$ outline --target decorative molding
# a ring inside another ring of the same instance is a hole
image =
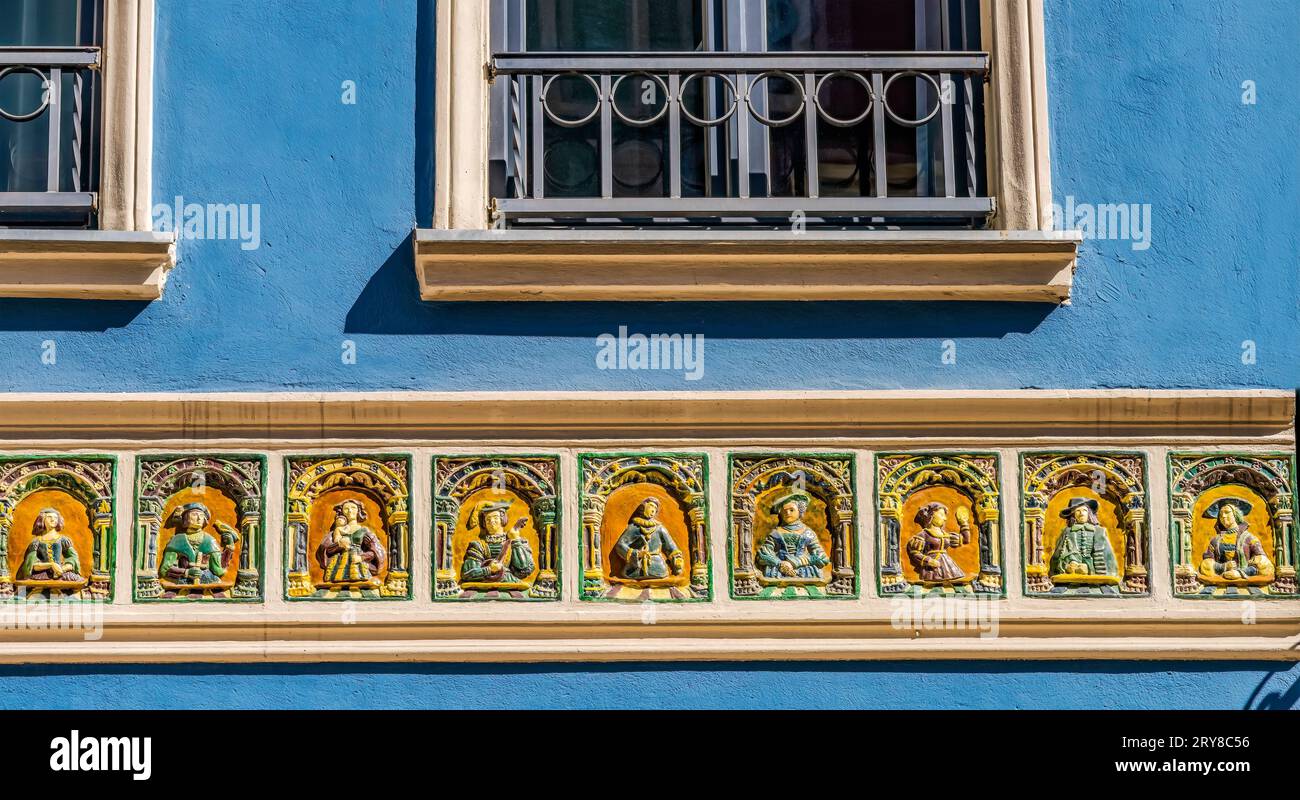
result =
[[[111,441],[153,440],[276,439],[303,440],[437,438],[447,441],[521,439],[556,441],[597,438],[704,439],[904,438],[922,440],[998,437],[1030,442],[1039,438],[1140,438],[1163,441],[1202,438],[1294,443],[1295,392],[1275,390],[1116,390],[967,390],[546,392],[20,393],[0,394],[0,441],[62,440]]]
[[[43,631],[39,639],[22,630],[0,629],[0,663],[326,662],[347,661],[453,662],[570,662],[617,661],[1009,659],[1061,660],[1094,659],[1251,660],[1296,661],[1300,648],[1295,618],[1259,620],[1248,627],[1235,620],[1206,621],[1187,614],[1083,620],[1064,617],[1000,621],[996,638],[983,637],[977,630],[931,632],[896,628],[888,611],[873,619],[711,619],[673,620],[662,606],[653,626],[642,621],[642,609],[634,607],[624,614],[599,619],[589,614],[535,620],[432,620],[407,612],[380,620],[339,621],[339,613],[256,618],[208,615],[187,621],[172,616],[117,614],[103,626],[101,639],[87,642],[81,630]],[[806,613],[809,604],[796,604]]]
[[[99,220],[101,229],[121,231],[147,231],[151,229],[153,78],[155,0],[105,0],[104,77],[104,100]]]
[[[418,230],[415,237],[415,266],[422,299],[439,301],[535,300],[540,301],[615,300],[696,300],[707,301],[784,300],[991,300],[1060,303],[1069,299],[1079,238],[1075,235],[1032,231],[843,231],[835,232],[552,230],[509,230]]]
[[[985,48],[992,56],[989,89],[986,94],[985,115],[989,191],[998,200],[993,225],[1002,230],[1050,230],[1051,180],[1043,0],[983,0],[981,29]]]
[[[174,233],[157,233],[142,231],[13,230],[0,230],[0,297],[95,299],[104,300],[153,300],[161,296],[167,273],[176,262],[176,237]]]

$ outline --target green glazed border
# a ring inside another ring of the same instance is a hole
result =
[[[506,602],[539,603],[555,603],[565,599],[563,563],[563,510],[561,460],[557,453],[544,454],[436,454],[431,457],[430,490],[430,513],[433,517],[430,539],[430,569],[429,582],[431,599],[435,602],[445,603]],[[436,509],[438,495],[436,464],[441,459],[449,459],[483,461],[493,460],[500,461],[539,459],[551,460],[555,465],[556,539],[552,546],[554,553],[554,570],[559,591],[557,597],[551,598],[478,597],[472,598],[449,597],[439,598],[436,593],[437,572]]]
[[[13,455],[0,456],[0,464],[34,461],[47,461],[51,459],[79,462],[106,462],[110,464],[110,483],[113,489],[111,523],[108,530],[108,540],[104,545],[108,550],[108,567],[109,581],[108,596],[104,599],[86,597],[78,598],[59,598],[58,603],[112,603],[117,593],[116,566],[118,497],[118,474],[119,458],[115,455],[98,453],[90,454],[57,454]],[[6,604],[27,603],[44,603],[49,601],[45,599],[20,599],[16,597],[1,601]]]
[[[578,599],[585,602],[595,602],[614,603],[626,605],[643,603],[668,604],[709,603],[714,599],[714,582],[712,552],[712,536],[709,505],[710,483],[709,457],[707,453],[668,451],[645,451],[621,452],[583,452],[578,454],[577,462],[578,528],[578,539],[581,548]],[[637,458],[642,457],[662,457],[698,459],[702,467],[701,477],[703,489],[705,524],[705,546],[708,583],[705,597],[643,601],[620,600],[616,598],[590,597],[583,591],[581,581],[587,567],[586,558],[588,542],[582,523],[585,499],[585,479],[587,462],[593,458]]]
[[[189,453],[137,454],[135,460],[135,473],[133,478],[132,517],[133,526],[131,555],[132,559],[132,602],[148,604],[161,603],[224,603],[259,604],[265,602],[267,581],[265,558],[270,532],[266,510],[268,483],[268,456],[264,453]],[[146,462],[165,461],[187,458],[204,458],[216,461],[250,460],[259,462],[261,466],[260,485],[260,505],[259,512],[263,521],[260,545],[253,553],[259,576],[258,596],[254,598],[212,598],[204,600],[178,597],[168,598],[142,598],[138,596],[135,578],[135,561],[140,555],[138,532],[139,518],[139,503],[141,484],[141,465]]]
[[[1176,457],[1189,457],[1200,458],[1230,456],[1260,459],[1285,458],[1290,468],[1289,485],[1294,509],[1297,494],[1296,453],[1284,451],[1219,451],[1169,450],[1166,456],[1166,504],[1168,508],[1168,527],[1167,544],[1169,548],[1169,574],[1171,596],[1177,600],[1234,602],[1245,601],[1275,601],[1288,602],[1300,599],[1300,593],[1293,595],[1240,595],[1215,597],[1211,595],[1177,593],[1175,577],[1177,544],[1172,504],[1173,488],[1173,462]],[[1292,553],[1295,554],[1298,538],[1296,525],[1293,521],[1291,541]]]
[[[858,494],[857,454],[850,452],[771,451],[755,452],[745,452],[729,451],[727,455],[727,576],[730,599],[748,602],[849,601],[860,599],[862,595],[863,583],[860,566],[862,518]],[[849,463],[850,473],[849,477],[854,521],[853,526],[852,566],[854,570],[854,589],[850,595],[827,595],[823,597],[764,598],[753,596],[741,596],[734,593],[735,570],[734,511],[732,501],[734,481],[734,461],[738,458],[770,458],[775,457],[822,458],[846,458]]]

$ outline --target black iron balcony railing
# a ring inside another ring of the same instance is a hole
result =
[[[25,74],[39,79],[39,85],[29,77],[28,91],[0,95],[12,101],[18,94],[27,107],[8,107],[0,101],[0,120],[6,121],[7,135],[0,135],[0,158],[5,159],[0,170],[0,225],[13,220],[88,221],[98,202],[94,188],[98,134],[98,113],[88,105],[94,103],[101,60],[101,49],[90,47],[54,47],[48,48],[0,47],[0,91],[5,81]],[[22,128],[29,126],[39,140],[33,142]],[[42,139],[39,128],[43,125],[47,132]]]
[[[580,53],[496,54],[489,67],[489,81],[507,82],[505,119],[506,196],[492,198],[496,223],[596,224],[601,222],[705,224],[735,222],[786,224],[793,216],[836,224],[871,224],[888,220],[926,220],[979,226],[994,211],[994,199],[981,195],[983,158],[978,106],[988,68],[988,54],[979,52],[817,53],[660,52],[620,55]],[[664,151],[657,185],[634,196],[616,186],[615,129],[658,129]],[[865,152],[852,192],[822,192],[819,172],[824,165],[819,137],[831,129],[852,129]],[[926,143],[914,157],[929,166],[930,178],[906,191],[891,190],[888,140],[892,125],[904,129],[926,128]],[[552,191],[556,140],[577,130],[589,131],[588,159],[597,165],[585,189]],[[760,136],[766,140],[795,125],[798,181],[783,183],[779,193],[766,175],[765,150],[752,146]],[[727,172],[724,181],[696,181],[684,191],[684,172],[695,168],[683,154],[683,137],[692,137],[692,156],[707,147],[707,160]],[[831,84],[856,91],[859,107],[851,113],[829,100]],[[918,99],[910,114],[896,98],[910,92]],[[786,109],[778,112],[773,97],[778,87]],[[640,87],[646,87],[657,102],[645,104]],[[567,91],[554,91],[563,80]]]

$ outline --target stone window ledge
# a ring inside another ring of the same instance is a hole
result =
[[[458,230],[420,229],[415,235],[415,265],[422,299],[435,301],[580,300],[967,300],[1063,303],[1069,300],[1079,239],[1076,234],[1044,231],[736,231],[714,230]]]
[[[160,298],[168,272],[176,263],[176,234],[144,231],[81,231],[0,229],[0,297],[53,298],[147,301]]]

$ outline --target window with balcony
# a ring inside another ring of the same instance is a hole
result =
[[[983,175],[983,84],[989,57],[979,50],[978,0],[881,0],[854,4],[824,0],[629,0],[496,0],[492,7],[491,120],[489,191],[493,218],[505,225],[662,225],[983,227],[994,209]]]
[[[0,0],[0,296],[146,300],[159,297],[167,271],[175,262],[174,235],[150,232],[153,0]]]
[[[1068,298],[1078,241],[1048,230],[1049,181],[1041,0],[876,0],[851,3],[819,0],[466,0],[438,6],[435,225],[416,234],[417,273],[425,299],[633,299],[653,290],[658,299],[986,299],[1061,302]]]
[[[0,0],[0,17],[8,22],[0,28],[0,224],[7,226],[67,226],[87,228],[95,226],[98,173],[99,124],[102,93],[100,84],[103,23],[97,0]]]

